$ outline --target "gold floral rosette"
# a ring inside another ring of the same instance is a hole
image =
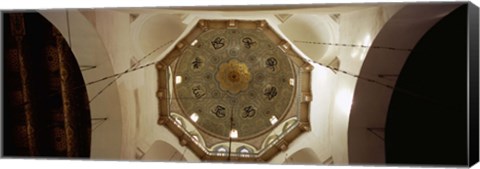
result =
[[[220,65],[219,70],[216,75],[216,78],[220,85],[221,89],[228,91],[233,94],[235,94],[239,92],[248,88],[248,84],[251,79],[251,76],[247,66],[245,63],[242,63],[235,59],[233,59],[229,61]]]

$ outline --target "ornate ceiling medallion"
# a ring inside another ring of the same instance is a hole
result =
[[[238,92],[246,90],[251,79],[251,76],[247,66],[245,63],[242,63],[235,59],[233,59],[229,61],[220,65],[219,69],[216,75],[216,79],[219,83],[220,84],[220,88],[229,92],[233,94],[237,94]]]
[[[204,160],[214,160],[267,161],[280,151],[285,150],[290,142],[300,134],[309,130],[309,122],[308,115],[310,99],[304,98],[311,98],[310,87],[310,73],[313,67],[290,48],[288,43],[282,39],[263,21],[246,21],[230,20],[226,21],[212,20],[200,20],[196,27],[191,30],[189,34],[176,44],[175,48],[163,59],[157,63],[159,88],[158,92],[160,116],[157,124],[164,125],[178,137],[181,144],[189,147],[200,158]]]

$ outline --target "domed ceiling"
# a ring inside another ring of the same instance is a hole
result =
[[[313,67],[291,49],[290,45],[282,39],[263,21],[219,20],[200,20],[187,36],[176,44],[175,48],[163,59],[157,63],[159,88],[158,93],[160,114],[158,124],[164,125],[178,137],[181,144],[189,147],[200,159],[207,160],[267,161],[280,151],[284,150],[288,147],[288,143],[303,132],[309,131],[309,103],[311,99],[310,82],[310,73]]]

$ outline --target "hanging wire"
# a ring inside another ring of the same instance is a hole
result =
[[[104,81],[108,79],[118,77],[116,76],[121,76],[121,75],[129,73],[137,70],[142,69],[146,67],[151,66],[153,64],[155,64],[155,62],[153,62],[142,66],[136,67],[132,69],[127,69],[126,71],[119,73],[118,73],[108,76],[101,78],[100,79],[89,82],[86,83],[86,86],[94,84],[99,82]]]
[[[173,157],[177,154],[178,151],[175,151],[170,157],[168,161],[172,161]]]
[[[365,77],[337,68],[333,67],[329,65],[325,64],[312,60],[310,61],[313,62],[313,63],[327,68],[353,77],[359,79],[372,83],[382,86],[395,91],[399,91],[412,96],[433,102],[435,102],[430,98],[423,96],[401,88],[386,84],[371,78]],[[370,47],[378,49],[384,49],[402,51],[410,51],[413,49],[404,49],[385,47],[375,46],[377,47],[371,46],[360,45],[348,44],[328,43],[315,42],[303,41],[299,41],[295,40],[294,42],[307,43],[325,45],[336,46],[357,47],[367,48]],[[380,78],[384,78],[384,76],[379,76]]]
[[[184,147],[184,149],[181,155],[182,155],[179,160],[180,162],[182,159],[182,157],[185,157],[185,153],[187,149],[187,147]]]
[[[113,81],[112,81],[108,84],[100,91],[96,94],[94,98],[95,98],[102,93],[120,77],[125,74],[138,70],[148,67],[155,64],[155,62],[154,62],[141,66],[133,67],[135,66],[152,54],[160,49],[173,42],[173,40],[171,40],[167,42],[158,47],[151,52],[146,55],[141,59],[135,63],[129,68],[123,72],[121,73],[110,75],[103,78],[77,86],[72,88],[71,90],[75,90],[84,87],[112,78],[117,78]],[[53,96],[61,94],[61,91],[51,92],[47,97],[47,99],[53,97]],[[31,102],[25,102],[17,106],[24,106],[28,104],[31,104]],[[88,101],[90,103],[94,100],[92,99]],[[99,125],[103,124],[104,120],[103,122]]]
[[[391,85],[385,84],[379,81],[369,78],[365,77],[342,70],[339,69],[328,65],[317,62],[312,60],[312,62],[319,65],[330,69],[336,71],[340,72],[353,77],[373,83],[383,86],[390,89],[395,90],[401,91],[417,97],[425,99],[430,100],[430,99],[397,87],[395,87]],[[292,42],[296,43],[313,44],[330,46],[351,47],[367,48],[374,49],[383,49],[397,51],[407,51],[411,53],[412,49],[406,49],[389,47],[375,46],[359,45],[353,44],[333,43],[319,42],[309,41],[305,41],[295,40]],[[386,76],[381,76],[379,75],[380,78],[384,78]]]
[[[290,163],[288,157],[288,153],[285,153],[284,159],[284,163],[287,164],[289,164]]]
[[[231,153],[232,149],[231,151],[232,142],[232,138],[230,134],[231,134],[230,132],[232,132],[234,125],[233,114],[231,114],[230,119],[230,130],[228,137],[229,135],[229,144],[228,157],[228,161],[231,161]]]
[[[169,40],[169,41],[156,48],[136,62],[129,68],[123,72],[104,77],[87,83],[85,85],[81,85],[72,89],[76,89],[97,83],[107,80],[111,78],[116,78],[110,82],[105,86],[90,99],[89,102],[90,103],[105,91],[110,86],[118,79],[125,74],[141,69],[145,68],[156,63],[151,63],[141,66],[137,67],[141,62],[154,53],[160,49],[173,42],[173,40]],[[407,51],[411,51],[411,49],[403,49],[387,47],[373,46],[359,45],[351,44],[329,43],[319,42],[294,40],[293,42],[298,43],[316,44],[325,45],[335,46],[354,47],[368,48],[385,49],[394,50]],[[317,62],[313,61],[315,63],[333,70],[341,72],[345,74],[377,84],[391,89],[395,89],[395,87],[380,82],[372,79],[367,78],[351,73]],[[66,13],[69,41],[71,46],[70,28],[69,23],[69,16],[67,10]],[[49,97],[54,95],[59,93],[57,91],[56,93],[52,93]],[[185,97],[184,99],[196,99],[194,98],[189,98]],[[26,102],[20,106],[30,103]]]
[[[180,154],[180,158],[177,160],[180,161],[182,160],[182,157],[184,157],[187,147],[185,146],[182,153]],[[172,160],[176,155],[177,154],[180,152],[176,151],[175,150],[174,154],[171,155],[168,161],[172,161]]]
[[[103,81],[114,77],[115,79],[111,81],[105,86],[96,94],[95,94],[89,102],[90,103],[106,90],[108,87],[115,83],[117,79],[118,79],[123,75],[128,73],[131,72],[145,68],[151,66],[155,64],[155,62],[154,62],[141,66],[137,67],[133,69],[130,69],[121,73],[117,74],[114,75],[116,76],[110,76],[107,78],[103,78],[103,80],[95,81],[94,83],[86,84],[89,85]]]
[[[73,90],[90,85],[95,84],[112,78],[116,78],[110,82],[105,86],[90,99],[89,102],[90,103],[105,91],[110,86],[116,82],[116,80],[123,76],[125,74],[138,70],[151,66],[155,64],[155,62],[150,63],[140,66],[138,66],[141,62],[154,53],[160,49],[173,42],[173,40],[169,40],[169,41],[156,48],[136,62],[131,67],[120,73],[115,74],[104,77],[84,84],[71,89]],[[353,77],[383,86],[390,89],[404,92],[414,96],[429,100],[431,100],[427,98],[419,95],[397,87],[392,86],[370,78],[360,76],[328,65],[317,62],[312,60],[312,62],[319,65]],[[326,45],[340,46],[369,48],[370,47],[380,49],[400,50],[407,51],[411,51],[411,49],[400,49],[385,47],[381,47],[377,46],[377,47],[370,46],[349,44],[327,43],[316,42],[302,41],[295,40],[294,42],[302,43],[306,43]],[[178,99],[197,99],[194,97],[183,97]],[[61,92],[56,92],[49,95],[48,97],[51,97]],[[26,102],[19,106],[22,106],[30,103]],[[211,99],[217,99],[212,97]],[[208,99],[210,98],[203,98]]]
[[[98,124],[91,130],[93,132],[94,131],[100,126],[108,120],[102,120],[99,122],[94,124]]]
[[[155,64],[155,62],[150,63],[140,66],[139,67],[140,63],[157,51],[169,44],[173,42],[173,40],[169,40],[169,41],[156,48],[136,62],[123,72],[107,76],[84,84],[73,88],[72,90],[76,89],[101,82],[110,79],[115,78],[106,85],[89,100],[89,104],[93,101],[120,78],[124,75],[131,72],[145,68],[151,66]],[[370,78],[360,76],[331,66],[314,61],[311,62],[319,65],[342,73],[353,77],[383,86],[390,89],[395,90],[401,91],[424,99],[431,100],[419,95],[397,87],[392,86]],[[297,43],[311,44],[322,45],[334,46],[347,47],[355,47],[377,49],[382,49],[398,51],[412,51],[412,49],[404,49],[388,47],[374,46],[359,45],[353,44],[331,43],[295,40],[292,42]],[[66,11],[67,23],[69,40],[70,46],[72,46],[71,42],[70,31],[69,18],[68,11]],[[191,97],[176,98],[179,99],[195,99],[197,98]],[[58,92],[48,95],[50,97],[60,93]],[[21,104],[24,105],[29,104],[29,102]],[[230,157],[230,150],[229,152],[229,159]],[[100,125],[103,124],[103,120]],[[215,97],[211,99],[216,99]]]
[[[367,130],[373,134],[378,138],[383,141],[385,141],[384,137],[383,137],[374,131],[375,130],[381,129],[384,130],[384,128],[366,128]]]
[[[106,118],[91,118],[92,123],[91,124],[92,126],[96,126],[91,130],[93,132],[94,131],[100,126],[107,120],[109,119],[105,117]]]
[[[412,51],[412,49],[407,49],[397,48],[389,47],[375,46],[371,46],[361,45],[353,44],[335,43],[318,42],[310,41],[305,41],[295,40],[292,42],[296,43],[313,44],[321,45],[332,46],[349,47],[369,48],[374,49],[383,49],[399,51]]]
[[[319,65],[330,69],[335,71],[340,72],[347,75],[360,79],[383,86],[387,88],[393,89],[395,88],[394,86],[382,83],[373,79],[367,78],[368,77],[363,77],[359,75],[348,72],[347,71],[324,64],[312,60],[312,62]]]
[[[154,53],[160,49],[173,42],[173,40],[171,40],[161,45],[146,55],[136,62],[129,68],[127,69],[123,72],[102,78],[98,80],[96,80],[92,82],[87,83],[84,85],[82,86],[86,86],[94,84],[111,78],[116,78],[110,82],[95,95],[92,98],[89,102],[90,103],[101,94],[110,86],[115,83],[117,79],[119,79],[122,75],[151,66],[155,64],[157,62],[152,62],[142,66],[138,66],[140,63],[141,62]],[[105,122],[108,118],[106,118],[99,123],[92,131],[94,131]]]
[[[149,56],[151,55],[168,44],[172,43],[173,41],[174,40],[169,40],[169,41],[158,47],[146,55],[131,66],[131,67],[127,69],[123,72],[114,76],[108,76],[99,80],[92,82],[86,84],[89,85],[114,77],[115,79],[113,80],[105,86],[95,95],[89,100],[89,104],[90,103],[94,100],[101,94],[110,86],[123,75],[129,72],[131,72],[135,70],[142,69],[144,68],[152,65],[156,63],[154,62],[150,63],[139,67],[136,69],[139,64]]]

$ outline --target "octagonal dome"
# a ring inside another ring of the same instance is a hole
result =
[[[202,160],[263,161],[268,161],[279,152],[287,149],[289,143],[303,132],[310,130],[308,113],[311,97],[310,82],[312,66],[291,49],[290,45],[268,26],[267,22],[260,20],[255,21],[237,20],[200,20],[194,28],[161,60],[157,63],[158,79],[159,118],[158,125],[164,125],[174,134],[178,137],[181,144],[188,147]]]

